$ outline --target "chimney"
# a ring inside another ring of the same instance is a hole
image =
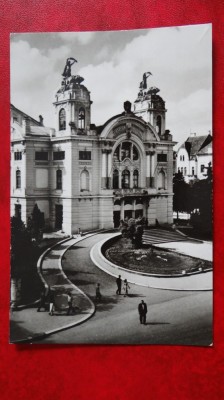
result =
[[[27,116],[25,116],[23,122],[23,126],[25,135],[29,135],[31,133],[30,124],[30,118]]]
[[[196,133],[194,132],[195,133],[190,133],[190,137],[196,137]]]
[[[39,115],[39,120],[40,126],[45,126],[43,124],[43,120],[44,120],[42,116],[43,115]]]

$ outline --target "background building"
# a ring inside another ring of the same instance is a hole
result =
[[[212,165],[212,138],[211,134],[203,136],[196,136],[196,133],[192,133],[188,138],[179,148],[176,155],[176,172],[181,171],[186,181],[188,182],[195,179],[205,179],[207,170],[209,163]]]
[[[11,105],[12,138],[11,143],[12,154],[11,163],[11,215],[20,215],[25,224],[36,203],[44,215],[46,228],[60,230],[69,234],[76,233],[78,229],[85,230],[99,228],[111,228],[119,226],[120,219],[144,216],[150,225],[155,225],[157,220],[160,224],[169,224],[173,222],[172,190],[173,167],[173,147],[175,143],[166,127],[166,112],[164,100],[158,95],[159,89],[154,87],[147,89],[147,82],[144,74],[132,113],[130,101],[124,102],[124,111],[106,121],[104,125],[97,127],[91,123],[91,103],[90,92],[83,84],[84,78],[71,75],[71,65],[68,58],[60,88],[56,94],[54,103],[55,129],[44,127],[42,116],[39,123]]]

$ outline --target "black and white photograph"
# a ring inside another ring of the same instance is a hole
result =
[[[29,33],[12,33],[10,40],[11,184],[10,217],[11,229],[11,242],[10,343],[69,344],[132,344],[213,346],[213,308],[212,179],[213,159],[212,98],[212,24],[193,25],[121,31]]]

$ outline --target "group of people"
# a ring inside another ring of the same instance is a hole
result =
[[[49,302],[49,315],[53,316],[55,311],[55,292],[50,288],[47,294],[43,291],[41,293],[40,299],[37,310],[39,313],[43,308],[46,312],[48,310],[48,306],[46,302],[47,298]],[[138,306],[138,311],[141,325],[146,323],[147,306],[143,299]],[[75,311],[73,295],[71,293],[67,293],[67,315],[69,315]],[[117,287],[116,294],[121,296],[122,292],[122,282],[121,275],[119,275],[116,280]],[[97,302],[102,300],[102,296],[100,287],[100,283],[97,283],[96,288],[96,294],[95,298]],[[124,297],[128,296],[128,292],[130,288],[127,279],[124,279],[123,284]]]
[[[54,315],[55,309],[55,294],[53,290],[49,289],[47,294],[47,296],[45,291],[43,291],[41,293],[40,300],[38,305],[37,312],[40,312],[42,308],[43,309],[46,311],[49,309],[49,315],[52,316]],[[75,311],[75,307],[74,307],[72,294],[68,293],[67,296],[67,301],[68,305],[67,310],[67,315],[69,315]],[[49,303],[49,307],[48,306],[48,301]]]
[[[117,289],[116,294],[121,295],[122,287],[122,281],[121,276],[120,274],[116,280],[117,285]],[[129,284],[128,283],[126,278],[123,283],[124,297],[128,295],[128,291],[130,288]]]

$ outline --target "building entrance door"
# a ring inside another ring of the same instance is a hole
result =
[[[114,211],[113,214],[114,228],[118,228],[120,224],[120,211]]]
[[[56,204],[58,205],[55,205],[55,228],[59,230],[63,229],[62,228],[63,216],[63,207],[64,206]]]

